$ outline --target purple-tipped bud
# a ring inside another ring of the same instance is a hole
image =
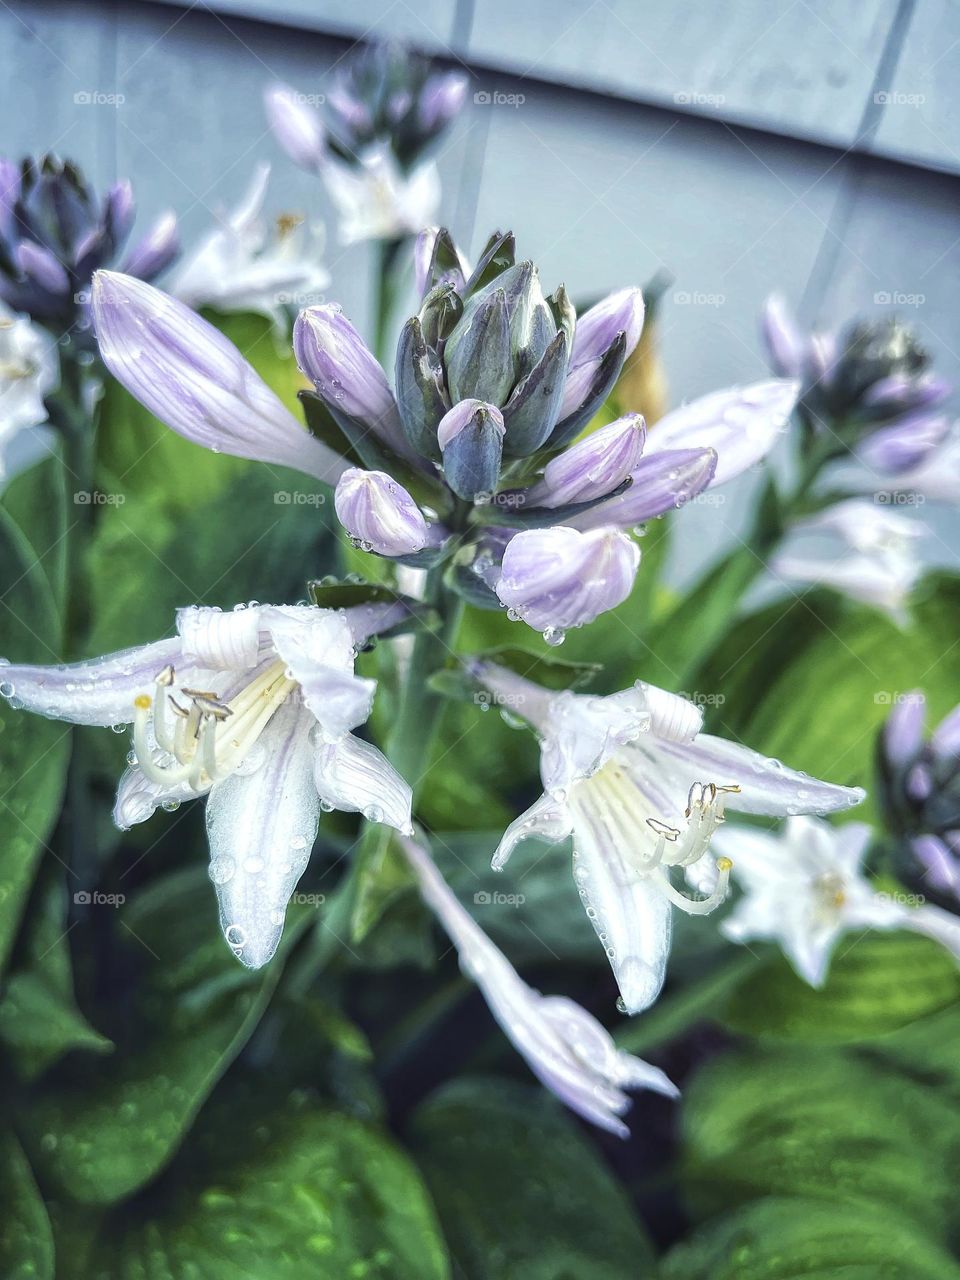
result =
[[[888,761],[897,767],[907,764],[918,752],[922,744],[925,709],[925,700],[921,691],[915,691],[897,700],[883,728],[883,748]]]
[[[683,505],[701,492],[712,482],[717,465],[717,453],[712,449],[667,450],[642,457],[631,475],[631,485],[622,493],[570,518],[568,522],[571,526],[585,530],[610,525],[629,528]]]
[[[916,378],[900,371],[875,381],[864,393],[862,402],[865,407],[875,412],[877,416],[891,416],[895,414],[907,413],[920,409],[929,409],[939,404],[949,396],[953,385],[939,376],[931,374]]]
[[[923,879],[934,888],[955,893],[960,889],[960,867],[954,854],[943,840],[932,834],[924,834],[914,838],[911,842],[911,848],[917,860],[924,869]]]
[[[437,284],[450,282],[458,292],[462,292],[467,278],[471,274],[469,265],[446,229],[430,225],[417,235],[414,250],[414,270],[416,287],[419,295],[423,299]]]
[[[641,556],[636,544],[617,529],[607,526],[583,533],[563,526],[519,532],[506,547],[496,594],[513,615],[538,630],[551,633],[551,639],[567,629],[589,623],[605,611],[615,608],[630,595]]]
[[[629,357],[638,343],[643,326],[644,306],[641,290],[637,288],[625,288],[613,293],[598,303],[577,320],[570,362],[571,370],[588,361],[597,360],[605,354],[621,331],[626,337],[625,357]]]
[[[438,427],[437,436],[443,458],[444,476],[451,489],[460,497],[469,500],[494,491],[499,479],[505,429],[503,416],[497,406],[475,399],[460,401],[444,415]]]
[[[553,508],[600,498],[616,489],[631,473],[640,461],[645,435],[643,417],[638,414],[630,414],[599,429],[566,450],[547,464],[541,481],[527,491],[527,501],[533,505]]]
[[[920,411],[900,418],[891,425],[872,432],[860,445],[858,451],[864,463],[882,472],[897,473],[910,470],[924,461],[942,442],[950,431],[950,421],[945,415]]]
[[[773,293],[765,302],[761,317],[761,330],[770,358],[771,368],[782,377],[797,378],[802,371],[804,358],[804,343],[782,296]]]
[[[149,282],[162,272],[179,253],[179,232],[176,214],[169,210],[158,218],[143,237],[135,243],[124,264],[123,273]]]
[[[5,157],[0,157],[0,235],[7,237],[14,235],[15,221],[14,208],[21,192],[21,169],[15,162]]]
[[[70,284],[68,272],[54,255],[46,248],[32,241],[21,241],[16,247],[14,255],[16,263],[21,272],[49,293],[61,294],[69,290]]]
[[[295,323],[293,338],[294,351],[300,369],[315,385],[318,393],[332,409],[367,423],[380,434],[399,426],[395,401],[384,372],[356,329],[336,304],[309,307],[300,313]]]
[[[960,705],[948,713],[935,729],[932,735],[931,742],[932,747],[938,758],[951,760],[960,756]]]
[[[418,104],[421,128],[429,132],[438,132],[459,112],[463,105],[468,85],[468,78],[462,73],[440,73],[429,77],[424,86]]]
[[[318,114],[294,89],[282,84],[276,84],[265,90],[264,101],[268,123],[278,143],[295,164],[309,172],[317,172],[322,165],[325,155],[324,129]]]
[[[135,208],[132,186],[129,180],[124,179],[114,184],[107,193],[105,204],[105,223],[107,232],[114,246],[118,246],[125,238],[133,223]]]
[[[413,498],[400,484],[384,472],[351,468],[344,472],[337,484],[335,495],[335,509],[340,522],[361,548],[386,556],[399,556],[416,553],[424,548],[429,536],[427,523]]]
[[[216,452],[289,466],[333,484],[346,468],[343,458],[306,432],[229,340],[186,306],[144,282],[123,274],[100,271],[93,278],[91,312],[102,359],[109,370],[146,408],[177,433]]]

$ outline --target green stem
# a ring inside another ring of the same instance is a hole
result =
[[[374,351],[381,364],[388,369],[393,366],[387,346],[390,329],[390,323],[398,292],[400,259],[405,240],[398,238],[378,242],[378,258],[375,285],[374,330]]]

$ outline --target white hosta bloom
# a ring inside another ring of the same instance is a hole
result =
[[[279,217],[271,233],[266,227],[262,215],[271,166],[260,163],[238,207],[222,215],[218,226],[209,232],[176,271],[168,292],[194,308],[209,305],[227,311],[249,310],[265,315],[279,328],[285,328],[284,307],[288,303],[298,309],[321,301],[331,278],[321,261],[324,237],[322,226],[306,225],[302,218],[287,216]]]
[[[55,388],[59,378],[55,343],[26,317],[16,314],[0,301],[0,481],[5,480],[44,451],[49,433],[33,433],[37,438],[31,441],[24,438],[24,434],[46,422],[48,417],[43,398]]]
[[[690,914],[707,914],[725,899],[731,863],[724,855],[716,860],[716,881],[708,898],[691,898],[674,883],[673,869],[703,869],[711,840],[729,807],[752,813],[778,815],[841,810],[861,802],[863,791],[819,781],[739,744],[701,733],[702,712],[690,701],[643,683],[608,697],[553,693],[490,663],[474,665],[476,678],[534,727],[540,735],[543,796],[508,827],[492,861],[495,869],[502,868],[518,843],[529,835],[556,841],[574,835],[573,878],[617,979],[623,1010],[635,1014],[655,1001],[665,976],[674,906]]]
[[[799,976],[816,988],[825,983],[834,946],[844,934],[872,929],[910,930],[932,937],[960,958],[960,919],[935,906],[910,907],[879,890],[865,876],[861,867],[872,836],[871,828],[859,822],[837,827],[810,817],[792,817],[779,833],[729,825],[718,837],[717,844],[734,863],[736,880],[745,892],[720,927],[725,936],[738,943],[763,940],[776,942]]]
[[[376,682],[354,675],[355,648],[371,634],[396,622],[402,606],[367,606],[341,612],[311,606],[252,606],[230,612],[195,606],[177,611],[177,637],[65,667],[4,666],[0,692],[17,706],[53,718],[86,725],[120,725],[133,721],[133,750],[118,789],[113,818],[121,829],[148,819],[158,807],[175,808],[182,801],[209,794],[206,820],[210,851],[210,877],[216,887],[224,936],[244,965],[257,969],[272,957],[280,940],[287,903],[309,859],[321,810],[361,811],[370,820],[407,830],[411,820],[411,790],[377,749],[349,732],[368,719]]]
[[[648,1088],[675,1098],[679,1091],[660,1069],[618,1048],[605,1028],[584,1008],[565,996],[545,996],[525,983],[508,960],[460,904],[426,851],[410,838],[401,841],[420,885],[422,895],[455,945],[463,971],[478,984],[498,1024],[541,1082],[569,1107],[589,1121],[625,1138],[630,1132],[621,1117],[631,1105],[626,1089]]]
[[[899,624],[906,620],[906,605],[923,568],[915,545],[925,532],[924,526],[902,514],[864,499],[852,498],[839,503],[793,526],[798,533],[808,536],[827,535],[827,545],[819,549],[780,551],[771,561],[770,568],[774,575],[798,583],[828,586],[855,599],[884,610]]]
[[[326,159],[321,170],[328,192],[339,213],[341,242],[349,244],[368,239],[392,239],[415,233],[434,220],[440,201],[439,173],[433,160],[421,163],[408,174],[402,172],[388,148],[376,148],[361,157],[360,166],[349,166],[333,158]]]

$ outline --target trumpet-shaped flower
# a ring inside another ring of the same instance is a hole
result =
[[[39,438],[28,442],[25,436],[39,437],[39,433],[31,431],[49,418],[43,398],[56,387],[58,372],[55,346],[49,337],[25,316],[18,316],[0,303],[0,481],[8,479],[13,472],[26,463],[42,442]]]
[[[626,1089],[647,1088],[675,1098],[679,1091],[660,1069],[617,1048],[608,1032],[592,1015],[574,1001],[562,996],[545,996],[527,985],[459,902],[426,851],[412,839],[402,839],[403,848],[419,882],[421,892],[456,947],[463,971],[477,983],[502,1030],[541,1082],[565,1104],[587,1120],[624,1138],[630,1135],[622,1117],[631,1104]]]
[[[323,243],[323,227],[306,227],[302,218],[285,216],[278,219],[273,235],[269,235],[261,217],[270,174],[270,165],[260,163],[238,207],[222,215],[219,222],[177,268],[169,291],[193,308],[210,305],[226,311],[249,310],[265,315],[281,331],[285,330],[285,307],[291,303],[298,307],[319,302],[331,278],[320,260]]]
[[[552,692],[488,662],[474,665],[474,676],[493,693],[509,697],[511,707],[540,734],[543,796],[508,827],[493,858],[494,869],[502,868],[518,843],[529,835],[556,841],[574,835],[574,880],[616,977],[624,1010],[634,1014],[652,1004],[662,987],[669,950],[673,907],[694,915],[710,913],[725,899],[731,865],[729,857],[718,858],[716,884],[707,898],[691,898],[673,882],[673,869],[704,868],[712,837],[723,820],[726,806],[750,813],[781,815],[844,809],[861,802],[862,790],[830,784],[795,771],[744,746],[700,732],[702,713],[692,702],[644,683],[605,698]]]
[[[321,169],[327,190],[338,212],[340,240],[346,245],[369,239],[392,239],[416,233],[436,216],[441,194],[438,170],[433,160],[423,161],[407,174],[402,171],[390,151],[384,148],[374,148],[361,155],[358,164],[352,166],[330,158]]]
[[[879,891],[864,874],[862,866],[872,835],[871,827],[855,822],[836,828],[812,817],[790,817],[780,834],[746,827],[727,827],[718,835],[717,846],[733,861],[735,879],[745,892],[720,927],[725,936],[740,944],[762,939],[777,943],[799,976],[815,988],[825,984],[834,947],[843,934],[871,929],[912,931],[932,937],[960,959],[960,920],[940,908],[928,905],[908,906],[902,897]]]
[[[0,691],[18,706],[49,717],[86,725],[133,725],[133,750],[119,786],[113,817],[121,829],[148,819],[158,807],[175,808],[181,801],[208,795],[206,819],[210,853],[210,877],[216,888],[224,937],[245,965],[257,969],[273,956],[281,935],[287,903],[309,859],[321,809],[360,811],[369,819],[403,830],[410,827],[411,790],[376,748],[350,733],[369,716],[376,682],[354,675],[355,650],[370,634],[395,623],[401,606],[387,605],[338,612],[307,606],[253,606],[230,612],[195,606],[177,612],[177,637],[67,667],[5,666]]]

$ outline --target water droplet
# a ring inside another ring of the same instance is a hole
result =
[[[175,799],[170,799],[163,801],[161,806],[165,812],[174,812],[179,809],[181,802]]]
[[[8,681],[0,682],[0,695],[4,698],[9,699],[13,697],[15,693],[15,688],[14,684]]]
[[[211,860],[208,871],[209,877],[213,883],[218,885],[227,883],[233,876],[235,872],[235,863],[233,859],[228,857],[217,857]]]
[[[550,647],[557,647],[563,644],[565,637],[565,633],[562,629],[550,626],[543,631],[543,639]]]

